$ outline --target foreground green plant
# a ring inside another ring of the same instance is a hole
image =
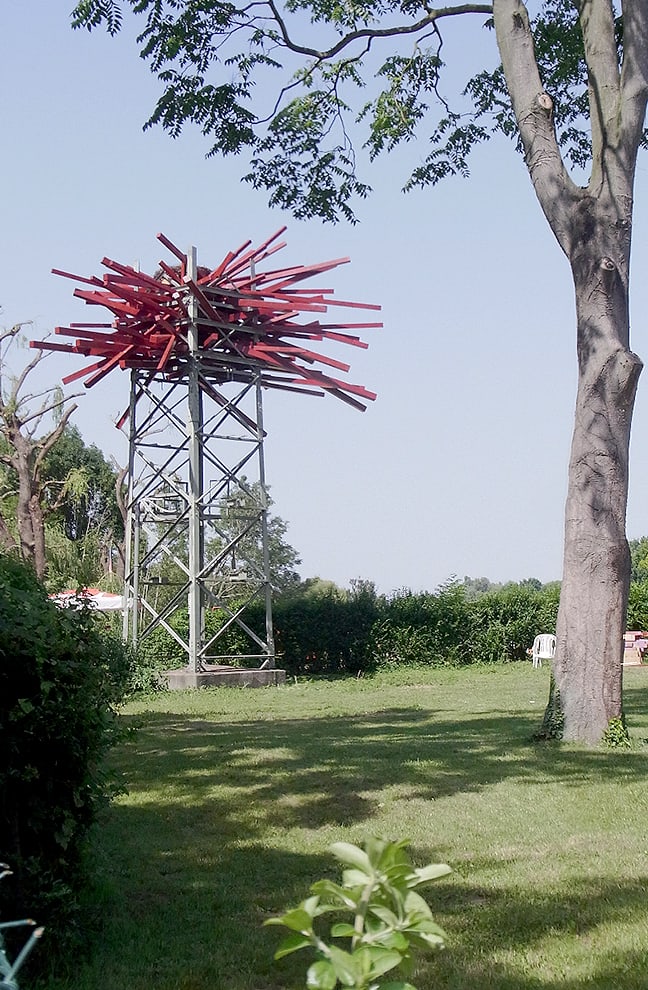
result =
[[[308,946],[315,950],[317,958],[307,971],[306,986],[309,990],[334,990],[339,985],[356,990],[416,990],[407,980],[390,978],[399,973],[406,977],[413,970],[414,950],[444,947],[445,933],[434,921],[429,906],[414,889],[452,872],[446,864],[430,864],[422,868],[414,868],[408,854],[406,841],[392,842],[375,838],[367,841],[364,849],[348,843],[335,843],[330,850],[347,868],[343,870],[341,885],[325,879],[311,885],[312,896],[280,917],[268,919],[265,925],[282,925],[291,931],[274,954],[276,960]],[[345,950],[315,930],[316,919],[324,915],[341,912],[351,914],[352,921],[335,922],[330,927],[329,938],[349,941]],[[386,983],[381,978],[391,973]]]

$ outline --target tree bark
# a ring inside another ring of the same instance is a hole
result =
[[[554,677],[564,718],[563,738],[593,744],[599,742],[611,719],[622,717],[622,672],[623,646],[630,576],[630,560],[625,528],[628,487],[628,460],[632,413],[642,362],[629,348],[628,283],[631,213],[631,203],[606,195],[605,190],[595,199],[585,194],[574,214],[570,255],[576,298],[577,322],[578,384],[566,503],[563,578],[558,624]]]

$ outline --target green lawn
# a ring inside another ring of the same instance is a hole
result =
[[[628,751],[589,751],[531,742],[548,694],[548,668],[536,672],[528,664],[491,668],[399,672],[356,680],[292,684],[280,689],[227,689],[169,694],[128,705],[123,719],[136,730],[113,757],[129,791],[115,801],[99,831],[96,851],[102,876],[103,936],[92,957],[69,982],[49,981],[47,990],[269,990],[301,988],[306,955],[272,961],[279,931],[260,927],[264,919],[303,899],[312,880],[338,871],[327,847],[335,840],[361,841],[367,834],[411,838],[415,862],[446,861],[455,872],[427,889],[433,913],[449,934],[447,950],[426,960],[414,981],[423,990],[645,989],[648,984],[648,669],[626,670],[626,707],[634,746]]]

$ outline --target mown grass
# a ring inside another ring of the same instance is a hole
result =
[[[422,990],[558,990],[582,988],[645,990],[648,937],[648,779],[648,669],[626,671],[626,707],[634,745],[628,751],[586,751],[570,746],[532,743],[548,692],[548,670],[513,664],[507,667],[427,671],[398,671],[360,680],[292,684],[280,689],[227,689],[169,694],[129,704],[122,718],[134,731],[113,758],[128,790],[115,801],[98,831],[95,853],[102,878],[99,903],[103,930],[90,959],[80,963],[74,976],[41,984],[48,990],[294,990],[303,986],[304,966],[298,956],[272,961],[278,931],[261,927],[264,919],[303,899],[312,880],[337,873],[327,847],[335,840],[361,841],[368,834],[411,839],[416,862],[449,862],[454,873],[429,888],[428,901],[449,935],[447,951],[426,959],[414,981]]]

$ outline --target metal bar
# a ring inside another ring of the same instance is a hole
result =
[[[261,524],[262,528],[262,548],[266,622],[266,644],[268,655],[266,666],[274,669],[275,663],[275,654],[272,609],[272,589],[270,569],[268,520],[268,499],[265,470],[262,392],[260,376],[259,374],[256,385],[256,397],[258,440],[259,470],[262,504]]]
[[[189,558],[189,667],[196,674],[201,666],[200,657],[204,633],[204,615],[201,588],[198,576],[204,565],[204,533],[201,516],[204,471],[202,446],[203,408],[199,373],[198,300],[193,292],[187,302],[189,320],[188,339],[190,354],[188,369],[187,437],[189,460],[189,512],[188,516]],[[194,284],[197,276],[196,250],[193,246],[187,253],[187,276]]]

